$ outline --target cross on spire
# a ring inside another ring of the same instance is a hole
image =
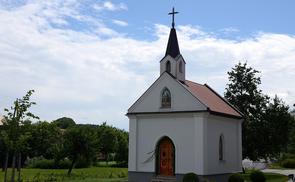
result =
[[[172,27],[173,29],[175,25],[174,20],[174,15],[179,13],[180,12],[175,12],[174,10],[174,6],[172,9],[172,13],[171,11],[168,15],[172,15]]]

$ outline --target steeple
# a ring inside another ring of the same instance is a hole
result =
[[[176,31],[174,27],[175,26],[174,19],[174,15],[178,13],[174,11],[174,7],[169,15],[172,15],[172,26],[170,32],[168,43],[165,56],[164,57],[160,62],[160,74],[162,74],[165,72],[169,73],[171,75],[176,79],[182,82],[185,82],[185,69],[186,71],[185,64],[186,64],[183,58],[180,53],[177,37]]]
[[[174,15],[178,13],[174,11],[174,7],[173,6],[172,12],[169,13],[169,15],[172,15],[172,26],[170,32],[169,38],[166,50],[166,52],[165,56],[169,55],[173,57],[174,58],[180,54],[178,42],[177,37],[176,31],[174,27],[175,25],[174,19]]]

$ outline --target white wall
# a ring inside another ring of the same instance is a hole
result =
[[[128,147],[131,147],[131,151],[137,150],[135,155],[132,151],[130,155],[133,155],[129,162],[129,171],[150,172],[155,172],[155,158],[154,158],[148,162],[144,162],[151,157],[152,153],[155,149],[157,142],[164,136],[170,137],[173,142],[175,146],[175,173],[181,174],[193,171],[197,172],[199,174],[203,174],[203,169],[201,164],[203,164],[203,156],[202,148],[203,142],[202,131],[198,129],[198,133],[195,132],[197,128],[201,129],[203,120],[201,118],[200,120],[193,117],[197,114],[182,113],[184,114],[170,114],[152,115],[154,116],[149,115],[137,117],[137,135],[135,136],[132,133],[130,136],[131,141],[135,141],[132,137],[137,137],[137,145],[132,144]],[[136,165],[134,162],[135,156],[136,154]],[[196,115],[202,115],[201,113]]]
[[[185,113],[153,114],[148,114],[136,116],[129,116],[130,120],[129,147],[129,171],[148,172],[155,172],[155,157],[151,160],[147,161],[152,155],[155,150],[157,142],[164,136],[170,137],[174,143],[175,147],[175,174],[182,174],[190,172],[194,172],[201,175],[219,174],[224,173],[229,173],[241,171],[242,154],[241,137],[241,120],[233,119],[211,115],[205,112],[206,113]],[[219,161],[219,137],[221,133],[224,137],[224,161]]]
[[[185,81],[185,79],[186,67],[185,62],[182,56],[180,55],[175,58],[174,58],[169,55],[168,55],[162,59],[160,63],[160,75],[164,72],[166,71],[166,62],[169,61],[170,61],[171,65],[171,72],[169,72],[179,80],[184,81]],[[179,67],[179,63],[182,62],[182,72],[180,72]]]
[[[205,167],[205,174],[210,174],[229,173],[234,172],[241,171],[242,158],[241,127],[241,120],[222,117],[210,115],[206,123],[206,144],[205,153],[207,154],[205,158],[205,163],[207,164]],[[221,134],[224,136],[224,160],[222,161],[219,160],[219,138]]]
[[[206,110],[205,106],[189,92],[177,81],[168,74],[164,73],[139,99],[135,103],[128,111],[129,113],[146,112],[160,112],[175,111],[179,111]],[[161,91],[166,87],[171,91],[171,108],[167,109],[166,107],[165,109],[161,108]]]

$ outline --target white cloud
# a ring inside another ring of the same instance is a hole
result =
[[[103,1],[105,2],[95,4],[93,7],[94,9],[99,10],[106,10],[113,11],[124,10],[128,10],[128,7],[123,3],[115,4],[110,1]]]
[[[232,27],[226,27],[228,28],[224,28],[220,29],[220,31],[227,34],[228,33],[235,33],[241,31],[239,29]]]
[[[113,22],[113,23],[120,26],[128,26],[128,23],[126,21],[118,20],[115,19],[111,21]]]
[[[73,1],[68,0],[68,3],[60,4],[53,2],[28,4],[12,10],[0,9],[0,84],[0,110],[9,106],[15,98],[23,95],[28,89],[36,89],[34,97],[38,104],[33,111],[43,119],[51,120],[64,116],[73,117],[77,122],[99,123],[106,121],[116,126],[127,129],[128,125],[127,119],[124,114],[128,108],[148,87],[159,76],[159,67],[158,62],[164,54],[170,28],[163,25],[155,25],[154,32],[157,37],[156,40],[150,41],[138,40],[124,36],[105,25],[100,21],[96,22],[93,17],[80,13]],[[295,76],[295,37],[291,35],[260,33],[247,39],[239,41],[219,38],[210,33],[202,31],[199,27],[189,25],[177,27],[180,49],[187,63],[187,78],[202,83],[206,82],[222,95],[227,81],[227,73],[239,60],[247,60],[249,65],[261,71],[262,81],[262,90],[271,95],[277,94],[289,104],[293,104],[295,100],[295,85],[293,84]],[[78,20],[87,22],[94,27],[92,31],[80,31],[71,28],[67,19],[68,15]],[[68,29],[60,29],[50,25],[55,20],[69,25]],[[59,8],[67,9],[64,13],[58,12]],[[44,12],[46,8],[48,12]]]

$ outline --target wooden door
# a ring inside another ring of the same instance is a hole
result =
[[[159,175],[169,176],[173,176],[174,174],[174,148],[172,142],[167,138],[165,138],[160,142],[159,147]]]

